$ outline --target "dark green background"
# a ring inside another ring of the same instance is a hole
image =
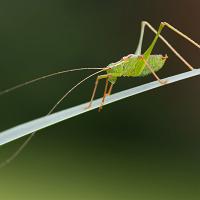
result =
[[[17,199],[21,200],[46,199],[92,200],[157,199],[200,199],[200,193],[200,105],[200,78],[196,77],[135,96],[105,107],[100,114],[95,110],[48,128],[38,133],[18,158],[5,168],[0,170],[0,199]],[[142,0],[109,1],[87,0],[83,1],[61,0],[50,1],[40,0],[1,0],[0,5],[0,89],[2,90],[17,84],[44,74],[77,67],[101,67],[118,60],[123,56],[135,51],[139,36],[141,20],[146,20],[157,27],[161,21],[167,21],[181,30],[198,42],[200,33],[199,23],[200,15],[199,9],[200,5],[198,0],[170,1]],[[83,71],[64,75],[56,78],[43,81],[5,95],[0,98],[0,131],[5,129],[36,118],[45,115],[55,102],[78,81],[90,73]],[[190,62],[195,66],[199,67],[199,51],[194,47],[167,29],[162,32],[182,54]],[[93,78],[73,92],[56,110],[60,110],[89,100],[95,79]],[[169,59],[164,69],[159,72],[160,78],[186,71],[186,67],[159,41],[154,53],[168,53]],[[114,89],[114,92],[153,80],[152,76],[142,79],[120,78]],[[0,152],[1,162],[18,148],[25,138],[16,141],[1,147]],[[148,47],[153,37],[151,31],[146,31],[144,49]],[[103,82],[98,91],[98,96],[102,96],[103,88]]]

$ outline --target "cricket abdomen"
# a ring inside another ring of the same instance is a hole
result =
[[[167,56],[157,55],[151,55],[149,59],[148,60],[149,65],[153,68],[154,72],[156,72],[160,70],[164,65],[167,58]],[[140,75],[141,76],[145,76],[151,74],[150,70],[145,66],[145,67]]]
[[[120,61],[115,63],[111,63],[109,66],[113,67],[106,72],[111,75],[112,79],[123,76],[124,77],[136,77],[145,76],[151,74],[151,72],[146,65],[141,63],[141,56],[132,55],[132,56],[123,61]],[[148,63],[152,68],[155,72],[161,69],[165,63],[167,56],[157,55],[150,55],[149,59],[147,61]],[[140,69],[142,70],[138,70],[138,68]],[[139,73],[137,72],[140,71]],[[111,83],[111,78],[110,81]]]

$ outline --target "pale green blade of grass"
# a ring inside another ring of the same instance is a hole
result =
[[[0,132],[0,145],[2,145],[29,134],[36,131],[40,130],[44,128],[60,122],[64,120],[68,119],[81,114],[92,110],[98,108],[101,102],[101,97],[100,99],[94,100],[92,107],[90,109],[86,109],[88,103],[86,103],[63,110],[52,114],[47,116],[42,117],[14,127],[6,130],[2,132]],[[140,93],[156,88],[161,86],[161,85],[158,81],[154,81],[146,84],[129,89],[113,94],[110,96],[106,98],[105,105],[109,104]],[[168,81],[167,85],[181,80],[199,75],[200,75],[200,69],[195,69],[192,71],[190,71],[166,78],[164,79]]]

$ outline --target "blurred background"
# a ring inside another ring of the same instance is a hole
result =
[[[95,110],[63,122],[38,132],[30,143],[18,157],[6,167],[0,170],[0,199],[16,200],[33,199],[108,200],[137,199],[141,200],[145,199],[191,199],[200,199],[200,110],[199,106],[200,98],[200,81],[199,76],[183,81],[147,92],[104,107],[103,111],[99,113]],[[0,91],[20,83],[47,74],[67,69],[79,67],[101,67],[118,60],[123,56],[135,51],[139,37],[141,20],[148,20],[156,29],[161,21],[167,21],[185,33],[199,43],[200,30],[199,25],[200,14],[199,10],[200,4],[198,0],[167,1],[147,0],[102,1],[94,0],[77,1],[67,0],[17,0],[0,1]],[[76,83],[94,71],[83,71],[63,75],[33,84],[0,97],[0,131],[45,115],[64,93]],[[162,33],[193,66],[199,67],[199,50],[166,28]],[[164,68],[158,73],[161,78],[187,71],[187,67],[179,61],[160,40],[154,50],[155,54],[168,54],[169,58]],[[89,101],[94,84],[95,77],[82,85],[60,104],[56,111]],[[114,88],[114,92],[133,87],[154,80],[152,76],[143,78],[120,78]],[[4,160],[20,146],[26,138],[22,138],[16,141],[0,147],[0,161]],[[144,50],[148,47],[154,36],[148,29],[145,33]],[[103,80],[97,92],[97,97],[102,96],[104,84]]]

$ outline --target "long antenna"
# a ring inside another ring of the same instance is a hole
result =
[[[47,114],[48,115],[50,115],[63,100],[76,88],[84,82],[95,75],[96,75],[102,72],[107,70],[108,69],[110,68],[108,67],[104,68],[101,69],[103,70],[99,70],[99,71],[92,74],[83,79],[75,85],[69,90],[65,93],[63,97],[58,100],[60,101],[57,101],[57,102],[51,109]],[[16,153],[14,153],[6,160],[0,164],[0,169],[4,167],[16,158],[27,145],[35,134],[37,132],[33,132],[25,141],[18,149],[18,150],[14,152]]]
[[[77,68],[75,69],[65,70],[61,71],[46,75],[39,77],[23,83],[17,85],[13,87],[7,89],[0,92],[0,96],[5,94],[6,93],[10,92],[22,87],[33,83],[47,78],[62,74],[75,71],[90,70],[95,70],[104,69],[102,68]]]

